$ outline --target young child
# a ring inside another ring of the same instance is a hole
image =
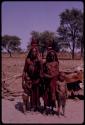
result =
[[[60,73],[58,77],[57,85],[56,88],[57,94],[56,98],[57,96],[58,108],[58,115],[60,115],[60,109],[62,105],[63,117],[65,114],[65,108],[67,95],[67,86],[65,82],[65,79],[64,74]]]
[[[29,108],[30,111],[31,109],[30,108],[32,107],[30,107],[31,105],[31,102],[30,103],[31,100],[30,101],[31,96],[32,91],[31,93],[32,89],[31,91],[32,84],[31,80],[28,78],[27,80],[27,78],[22,82],[24,82],[24,86],[23,87],[24,91],[22,95],[23,103],[23,111],[25,114],[28,109]],[[29,106],[28,105],[30,104]]]

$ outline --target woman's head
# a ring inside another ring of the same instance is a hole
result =
[[[38,55],[38,49],[36,48],[31,48],[29,52],[27,57],[31,59],[36,59]]]
[[[58,59],[55,51],[52,50],[48,52],[46,59],[47,62],[58,61]]]

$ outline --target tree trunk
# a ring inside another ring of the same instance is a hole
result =
[[[11,58],[12,56],[11,51],[9,49],[8,52],[10,56]]]
[[[74,61],[75,49],[75,41],[73,37],[73,45],[72,54],[72,58]]]
[[[83,42],[84,41],[81,41],[81,59],[83,56],[84,49]]]
[[[10,57],[12,57],[11,51],[10,53],[9,51]]]

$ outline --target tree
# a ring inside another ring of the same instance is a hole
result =
[[[39,41],[40,33],[36,31],[32,31],[31,34],[31,36],[30,41],[32,41],[32,39],[37,40],[35,41]],[[29,42],[28,41],[27,50],[30,48],[31,44],[31,42]]]
[[[48,46],[52,46],[52,43],[54,39],[55,34],[53,33],[55,32],[45,31],[43,33],[42,31],[40,38],[42,39],[40,39],[42,43],[44,43],[47,49]]]
[[[54,39],[52,45],[53,50],[56,50],[54,51],[59,52],[61,48],[61,43],[60,45],[61,42],[59,38],[58,37],[54,37]]]
[[[32,37],[30,37],[36,39],[34,40],[39,40],[40,34],[40,33],[36,31],[32,31],[31,34]]]
[[[47,31],[43,31],[45,32],[40,33],[40,37],[39,42],[40,50],[42,53],[42,57],[44,53],[47,49],[49,45],[50,46],[52,47],[55,35],[54,32]]]
[[[20,38],[16,36],[13,36],[5,35],[3,36],[2,37],[2,48],[6,49],[7,51],[10,55],[11,57],[11,53],[16,51],[19,50],[20,47],[19,47],[21,43],[20,40]]]
[[[38,41],[38,44],[39,50],[42,54],[43,57],[44,55],[43,56],[44,53],[48,48],[50,45],[55,51],[59,51],[60,47],[58,44],[58,40],[54,32],[48,31],[41,32],[41,33],[36,31],[32,31],[31,34],[31,40],[32,38]],[[30,44],[29,42],[27,48],[29,49],[30,48]]]
[[[80,10],[74,9],[71,10],[67,9],[65,11],[60,14],[60,26],[57,31],[59,35],[62,42],[61,43],[63,42],[63,45],[66,45],[66,47],[69,47],[71,51],[72,55],[72,59],[74,59],[74,54],[77,42],[81,33],[82,33],[83,21],[82,22],[83,18],[83,14]]]

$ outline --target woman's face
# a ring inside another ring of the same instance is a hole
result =
[[[55,54],[52,52],[51,51],[50,57],[51,61],[54,61],[55,59]]]
[[[37,49],[34,48],[32,51],[32,56],[35,57],[37,56]]]

